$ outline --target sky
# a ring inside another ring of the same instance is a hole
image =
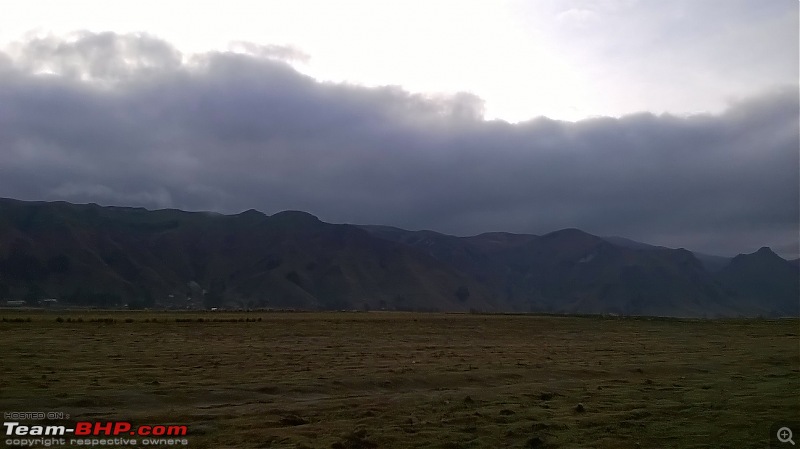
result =
[[[800,213],[798,1],[676,0],[665,2],[627,0],[451,1],[228,1],[224,2],[152,1],[30,1],[5,3],[0,22],[0,196],[29,200],[51,200],[234,213],[253,208],[269,214],[288,209],[305,210],[329,222],[379,224],[465,235],[491,231],[542,233],[573,226],[598,235],[618,235],[650,243],[730,256],[768,246],[785,257],[797,257]]]

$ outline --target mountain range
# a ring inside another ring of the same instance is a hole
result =
[[[576,229],[566,229],[539,236],[496,232],[462,238],[430,231],[410,231],[388,226],[329,224],[305,212],[287,211],[268,216],[253,209],[236,215],[77,204],[0,199],[0,300],[25,300],[32,304],[45,298],[55,298],[60,305],[143,308],[201,308],[222,307],[321,310],[374,310],[528,312],[711,317],[740,316],[800,316],[800,271],[797,261],[786,261],[768,248],[727,258],[650,245],[619,237],[598,237]]]

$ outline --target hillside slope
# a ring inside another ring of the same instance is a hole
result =
[[[2,199],[0,209],[0,292],[10,298],[57,297],[68,303],[118,306],[127,303],[181,307],[195,307],[225,305],[317,309],[463,310],[498,310],[502,307],[476,282],[432,257],[407,246],[385,241],[351,225],[329,225],[304,212],[283,212],[270,217],[252,210],[234,216],[166,210],[156,211],[58,203],[28,203]]]
[[[430,231],[411,231],[385,226],[361,226],[325,223],[305,212],[287,211],[268,216],[253,209],[236,215],[84,205],[0,199],[0,299],[25,299],[32,305],[43,298],[57,298],[59,303],[111,307],[165,307],[172,308],[255,307],[313,309],[492,311],[682,316],[798,315],[799,268],[765,248],[751,255],[740,255],[713,269],[688,250],[659,247],[619,238],[601,238],[576,229],[565,229],[541,236],[494,232],[463,238]]]

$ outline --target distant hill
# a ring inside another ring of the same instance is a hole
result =
[[[430,231],[410,231],[387,226],[361,226],[324,223],[306,212],[288,211],[269,216],[251,209],[238,215],[69,204],[62,202],[26,202],[0,198],[0,299],[24,299],[33,304],[44,298],[58,298],[59,304],[122,307],[208,308],[213,307],[386,310],[493,311],[682,316],[798,315],[799,267],[766,249],[750,255],[741,255],[714,266],[688,250],[658,247],[618,237],[597,237],[573,228],[542,235],[491,233],[461,238]]]
[[[597,237],[576,229],[568,229],[541,236],[525,234],[489,233],[471,237],[456,237],[429,231],[410,231],[384,226],[361,226],[377,236],[415,247],[467,274],[494,292],[514,311],[541,311],[557,313],[615,313],[620,314],[682,316],[796,315],[791,308],[770,308],[751,297],[742,301],[736,285],[731,285],[729,279],[719,273],[733,259],[700,253],[651,245],[620,237]],[[797,289],[783,288],[781,297],[784,304],[798,303]],[[764,276],[764,289],[772,283],[787,284],[779,277]],[[795,286],[800,280],[800,276],[794,271]]]
[[[231,216],[170,210],[152,211],[141,209],[0,200],[0,293],[9,298],[59,297],[62,303],[120,306],[133,303],[138,306],[199,307],[223,306],[322,309],[459,310],[499,310],[503,308],[472,279],[418,250],[375,237],[355,226],[327,224],[304,212],[284,212],[270,216],[252,210]]]
[[[708,271],[714,272],[718,272],[730,262],[731,258],[727,257],[706,254],[692,251],[693,255],[701,262]],[[621,237],[611,236],[613,237],[603,237],[605,240],[618,246],[635,249],[665,249],[665,247],[655,246]]]
[[[735,257],[731,261],[719,274],[719,278],[728,289],[733,301],[743,307],[751,307],[756,306],[762,309],[763,313],[770,315],[798,315],[800,311],[800,296],[798,292],[798,269],[797,265],[785,260],[765,246],[752,254],[741,254]]]
[[[511,273],[521,295],[531,298],[538,308],[556,312],[561,311],[580,313],[611,313],[641,315],[677,315],[681,316],[728,315],[736,313],[726,302],[721,288],[690,251],[663,248],[633,249],[612,244],[603,239],[575,229],[568,229],[548,234],[512,251],[510,261]]]

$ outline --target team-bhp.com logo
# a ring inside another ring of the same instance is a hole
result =
[[[113,421],[101,422],[79,421],[72,426],[58,425],[25,425],[19,422],[4,422],[6,445],[13,446],[28,446],[41,445],[45,446],[60,445],[78,445],[82,446],[115,445],[188,445],[186,437],[188,430],[186,425],[134,425],[127,421]],[[98,437],[114,437],[111,439],[102,439]]]

